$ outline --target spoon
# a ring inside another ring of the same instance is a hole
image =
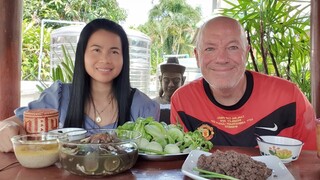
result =
[[[263,140],[261,136],[255,133],[254,135],[261,141],[263,142],[267,142]]]

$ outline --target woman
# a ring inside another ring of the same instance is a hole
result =
[[[82,127],[87,129],[94,128],[115,128],[119,125],[123,124],[127,121],[134,121],[139,117],[147,117],[151,116],[158,120],[160,111],[159,105],[144,94],[138,90],[130,87],[129,74],[129,47],[127,35],[121,26],[114,22],[106,19],[95,19],[86,25],[81,33],[77,46],[73,79],[72,84],[65,84],[57,81],[42,93],[38,100],[29,103],[27,107],[21,107],[15,110],[16,116],[7,119],[0,123],[0,151],[5,152],[13,151],[10,139],[13,135],[24,133],[23,122],[23,112],[29,109],[44,108],[53,108],[59,110],[59,127]]]

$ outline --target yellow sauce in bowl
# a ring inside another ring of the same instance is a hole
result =
[[[59,146],[58,142],[53,144],[24,144],[16,145],[14,152],[15,152],[16,157],[22,166],[29,168],[41,168],[49,166],[55,163],[58,159],[59,150]]]

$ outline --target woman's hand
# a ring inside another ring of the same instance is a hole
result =
[[[12,137],[16,135],[22,134],[26,134],[26,133],[22,124],[18,118],[16,117],[12,117],[5,120],[1,121],[0,122],[0,152],[13,152],[13,146],[11,140]]]

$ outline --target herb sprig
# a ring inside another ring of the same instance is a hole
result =
[[[193,168],[194,171],[198,171],[200,176],[203,177],[212,179],[211,178],[227,179],[230,180],[239,180],[239,179],[226,175],[218,173],[205,170],[201,169],[194,167],[196,168]]]

